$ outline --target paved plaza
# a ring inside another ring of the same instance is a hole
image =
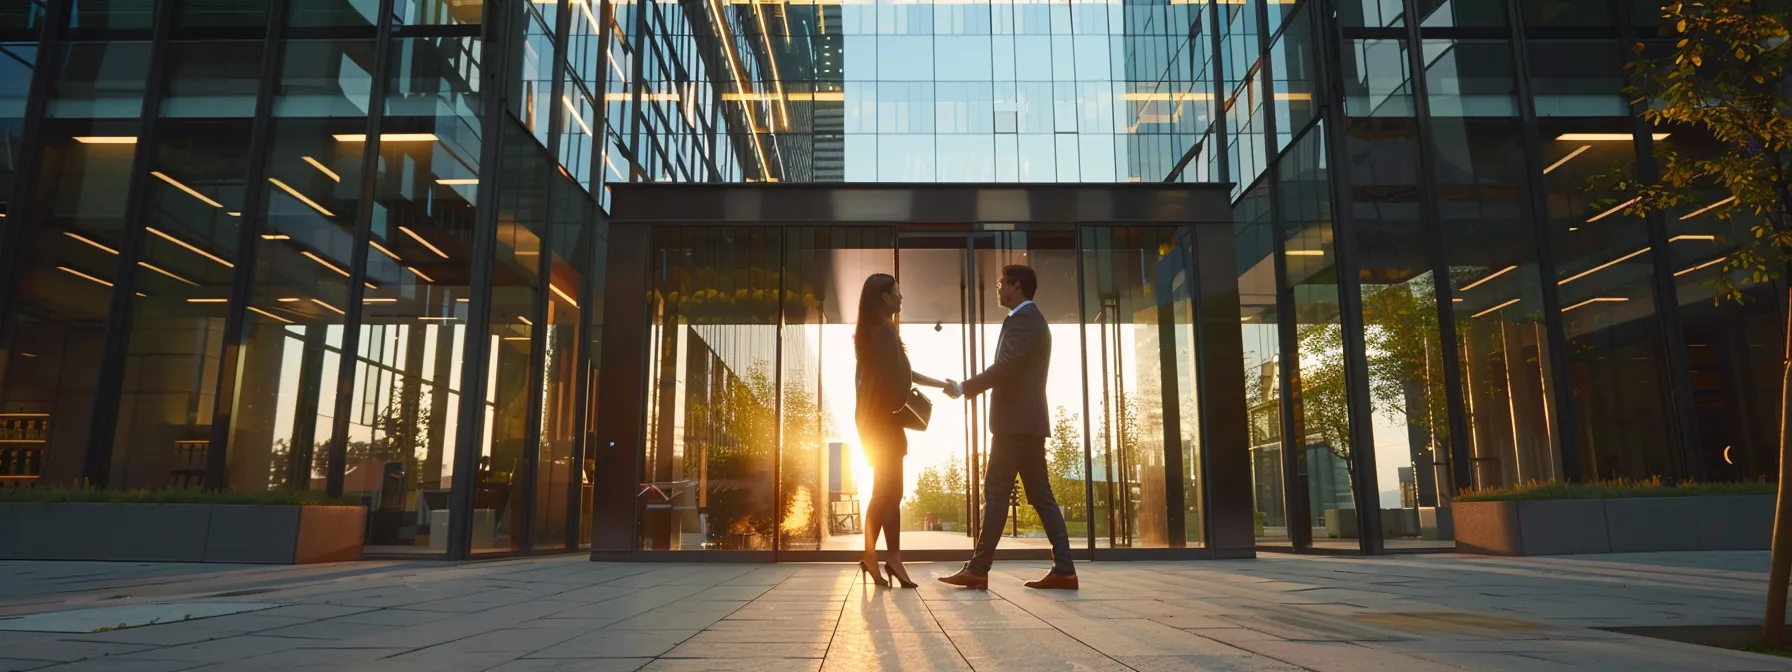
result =
[[[1369,558],[1266,556],[1251,561],[1085,563],[1080,593],[1047,593],[1020,586],[1044,571],[1045,563],[1001,563],[989,591],[961,591],[931,581],[955,566],[912,563],[919,590],[866,589],[846,565],[612,564],[562,557],[471,563],[375,562],[299,567],[110,563],[0,563],[0,670],[107,670],[119,672],[337,670],[501,671],[570,670],[1123,670],[1326,671],[1339,670],[1792,670],[1792,660],[1614,633],[1600,628],[1739,625],[1759,619],[1767,556],[1764,552],[1625,555],[1516,559],[1444,555]]]

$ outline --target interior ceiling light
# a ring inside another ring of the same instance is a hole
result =
[[[1558,285],[1565,285],[1569,283],[1605,269],[1622,262],[1651,251],[1648,246],[1639,250],[1587,270],[1558,282]]]
[[[1593,223],[1605,218],[1622,210],[1639,201],[1641,197],[1637,197],[1625,202],[1617,205],[1587,220],[1586,223]]]
[[[336,217],[333,213],[294,188],[275,178],[268,178],[269,182],[273,184],[289,194],[312,208],[327,217]]]
[[[414,267],[407,266],[406,269],[425,281],[433,284],[435,281],[430,277]]]
[[[408,227],[400,225],[399,230],[442,258],[446,259],[450,258],[447,254],[414,231]]]
[[[86,144],[136,144],[138,140],[135,136],[77,136],[72,139],[79,143]]]
[[[66,266],[57,266],[58,269],[84,279],[109,287],[114,287],[113,283],[85,273]]]
[[[302,251],[301,254],[319,264],[345,277],[351,276],[348,272],[322,258],[310,251]]]
[[[117,255],[118,251],[105,245],[72,232],[64,232],[66,236],[94,247],[113,255]]]
[[[578,303],[570,296],[556,285],[550,282],[549,287],[552,292],[574,308],[578,308]]]
[[[385,254],[394,260],[402,262],[403,260],[395,254],[375,240],[370,239],[369,242],[370,246]]]
[[[1291,249],[1286,251],[1287,256],[1309,256],[1320,257],[1325,256],[1325,252],[1322,250]]]
[[[302,300],[301,298],[297,297],[282,297],[275,300],[282,303],[298,302]]]
[[[190,298],[186,300],[189,303],[228,303],[228,298]]]
[[[313,298],[310,302],[341,315],[346,315],[345,311],[339,309],[320,299]]]
[[[394,303],[399,300],[395,298],[382,298],[368,297],[363,300],[364,303]]]
[[[1715,241],[1717,236],[1708,234],[1683,234],[1671,238],[1669,242],[1694,241]]]
[[[294,321],[271,313],[253,306],[247,306],[248,310],[283,323],[290,324],[294,324]]]
[[[1591,145],[1583,145],[1544,169],[1542,174],[1548,174],[1592,147]]]
[[[1736,196],[1732,196],[1711,204],[1680,217],[1681,221],[1691,219],[1711,210],[1720,207],[1736,200]]]
[[[1675,273],[1675,277],[1686,275],[1720,263],[1724,261],[1725,257],[1720,257],[1683,270]]]
[[[380,142],[432,142],[439,139],[434,133],[382,133],[379,137]],[[338,134],[333,136],[338,142],[365,142],[367,136],[363,134]]]
[[[1626,302],[1630,299],[1621,297],[1595,297],[1567,307],[1563,308],[1561,312],[1567,312],[1589,305],[1597,303],[1609,303]]]
[[[1520,298],[1512,298],[1512,299],[1472,315],[1473,318],[1479,318],[1489,314],[1494,313],[1519,302]]]
[[[147,231],[184,248],[219,264],[227,268],[234,268],[234,264],[217,256],[203,250],[178,238],[153,227],[145,227]]]
[[[139,266],[162,274],[177,281],[193,286],[199,286],[197,283],[171,272],[153,265],[144,261],[140,261]]]
[[[302,160],[309,164],[336,182],[341,183],[341,177],[336,173],[311,156],[301,156]]]
[[[588,137],[594,137],[592,129],[588,123],[583,119],[583,115],[569,96],[563,95],[562,100],[564,106],[570,114],[570,118],[575,122]],[[437,183],[442,183],[439,179]]]
[[[1565,133],[1558,136],[1555,140],[1564,141],[1596,142],[1603,141],[1631,141],[1634,136],[1629,133]],[[1652,133],[1651,137],[1655,140],[1662,140],[1669,137],[1670,133]]]
[[[265,240],[290,240],[291,236],[284,234],[262,234],[261,238]]]
[[[1459,291],[1467,291],[1507,273],[1517,269],[1517,265],[1512,265],[1501,269],[1474,282],[1466,286],[1462,287]]]
[[[161,172],[157,171],[151,171],[151,175],[158,178],[184,192],[200,201],[217,208],[223,208],[222,204],[210,198],[188,186]]]
[[[477,185],[479,182],[478,178],[445,178],[436,180],[436,184],[446,186],[454,186]]]

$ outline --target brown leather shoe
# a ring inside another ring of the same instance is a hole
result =
[[[1061,575],[1049,571],[1046,576],[1039,580],[1024,583],[1027,588],[1047,590],[1079,590],[1078,576],[1074,575]]]
[[[988,575],[975,573],[968,566],[953,575],[944,577],[938,577],[937,580],[947,584],[971,589],[988,590]]]

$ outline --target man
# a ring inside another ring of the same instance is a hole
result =
[[[1050,433],[1046,394],[1046,384],[1051,351],[1051,336],[1044,315],[1033,302],[1038,282],[1034,270],[1024,265],[1004,266],[997,288],[1000,305],[1011,310],[1000,332],[994,365],[961,383],[949,381],[945,392],[953,398],[972,397],[990,391],[989,427],[993,435],[984,487],[983,522],[972,559],[957,574],[937,579],[947,584],[976,589],[986,589],[996,547],[1006,523],[1008,507],[1017,473],[1022,480],[1029,503],[1037,510],[1052,547],[1054,567],[1045,578],[1024,584],[1029,588],[1078,590],[1078,581],[1070,555],[1066,522],[1052,492],[1045,456],[1045,442]]]

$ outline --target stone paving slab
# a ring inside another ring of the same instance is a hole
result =
[[[957,567],[946,563],[910,565],[921,589],[881,589],[863,584],[851,565],[615,564],[564,556],[474,563],[349,563],[301,571],[212,565],[0,562],[0,617],[36,613],[53,620],[100,605],[138,607],[214,602],[255,603],[258,611],[102,632],[0,632],[0,671],[229,672],[408,670],[451,672],[594,670],[933,671],[1079,670],[1293,672],[1492,670],[1681,670],[1727,672],[1792,669],[1792,660],[1629,636],[1591,627],[1747,624],[1761,609],[1765,552],[1612,555],[1577,558],[1493,558],[1445,555],[1366,558],[1271,556],[1239,561],[1103,563],[1082,565],[1082,592],[1040,592],[1020,586],[1045,571],[1045,562],[998,565],[990,591],[964,591],[932,581]]]

